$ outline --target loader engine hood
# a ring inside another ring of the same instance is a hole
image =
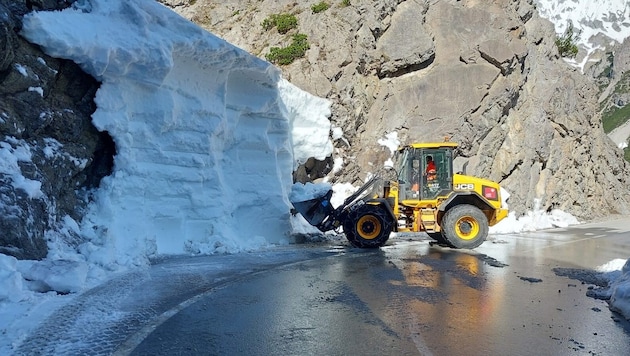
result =
[[[497,208],[500,208],[502,204],[501,193],[501,189],[499,184],[491,180],[460,174],[453,174],[453,190],[459,192],[475,192],[481,196],[493,206]]]

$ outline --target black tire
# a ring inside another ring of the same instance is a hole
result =
[[[472,205],[464,204],[453,207],[446,212],[442,220],[442,227],[443,236],[448,244],[455,248],[468,249],[473,249],[481,245],[485,240],[488,234],[488,220],[484,213],[478,208]]]
[[[343,224],[344,233],[349,242],[355,247],[362,248],[377,248],[382,246],[388,241],[393,225],[393,219],[386,210],[379,206],[373,205],[365,204],[350,212],[345,220]]]
[[[445,239],[442,233],[443,232],[427,232],[427,235],[434,240],[439,244],[444,245],[448,245],[450,246],[449,242]]]

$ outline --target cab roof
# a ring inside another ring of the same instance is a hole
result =
[[[429,142],[425,143],[415,143],[409,144],[405,146],[400,147],[399,150],[400,151],[404,150],[406,148],[417,148],[415,149],[424,148],[454,148],[458,146],[458,144],[454,142]]]

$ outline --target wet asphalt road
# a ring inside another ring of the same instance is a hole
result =
[[[16,354],[41,355],[55,354],[74,355],[469,355],[630,355],[630,328],[627,322],[609,310],[606,302],[585,296],[590,285],[554,272],[555,267],[567,271],[588,271],[613,259],[630,257],[630,218],[566,229],[518,235],[494,236],[475,251],[456,250],[430,245],[428,239],[394,236],[386,247],[376,250],[351,249],[342,239],[334,244],[294,245],[263,252],[235,255],[176,258],[159,261],[148,270],[130,273],[78,296],[72,303],[56,312],[20,346]],[[102,313],[102,320],[93,320]]]
[[[473,252],[430,246],[427,241],[408,241],[398,236],[388,247],[373,251],[342,249],[331,256],[284,265],[252,275],[206,295],[163,322],[133,350],[132,355],[184,355],[193,354],[216,355],[558,355],[570,354],[630,355],[630,328],[608,309],[606,303],[586,296],[588,285],[554,273],[553,268],[592,268],[616,258],[628,258],[630,254],[630,232],[596,225],[560,231],[529,234],[517,237],[499,236]]]

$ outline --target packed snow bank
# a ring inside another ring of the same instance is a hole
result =
[[[510,212],[507,217],[496,225],[491,227],[489,233],[492,234],[503,234],[514,233],[529,232],[553,228],[558,228],[567,227],[571,225],[575,225],[580,223],[573,215],[559,210],[552,210],[549,214],[548,212],[538,209],[531,211],[529,211],[524,215],[519,217],[518,218],[514,212]]]
[[[630,259],[615,259],[603,265],[596,268],[596,271],[600,272],[604,278],[608,280],[608,286],[605,288],[593,289],[590,296],[608,301],[610,309],[619,313],[628,320],[630,320]]]
[[[571,225],[575,225],[580,223],[574,216],[561,210],[555,209],[550,212],[545,211],[540,209],[540,200],[534,200],[534,211],[528,211],[525,215],[518,217],[514,212],[510,212],[507,217],[494,226],[490,227],[489,234],[503,234],[529,232],[552,228],[567,227]],[[509,208],[507,201],[510,197],[510,193],[502,187],[501,189],[502,207]]]
[[[210,34],[153,0],[93,0],[76,2],[73,8],[56,12],[35,12],[25,16],[22,34],[30,41],[41,45],[49,55],[73,60],[102,83],[95,100],[98,107],[92,119],[98,129],[108,131],[116,143],[117,152],[113,174],[103,180],[88,214],[79,229],[89,239],[79,249],[87,259],[110,269],[120,266],[145,264],[148,256],[159,254],[235,252],[283,241],[290,229],[288,195],[291,189],[293,168],[311,156],[322,159],[331,154],[329,101],[305,93],[281,78],[279,70],[270,64]]]
[[[621,276],[611,282],[610,287],[611,291],[610,306],[611,309],[623,315],[628,320],[630,320],[630,259],[628,259],[621,270]]]

